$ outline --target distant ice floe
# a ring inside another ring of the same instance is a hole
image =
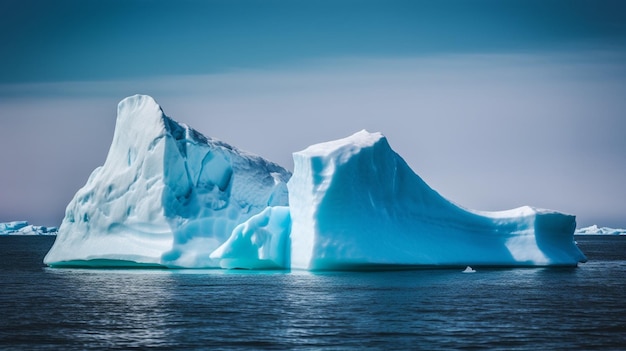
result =
[[[13,222],[0,223],[0,235],[57,235],[58,227],[51,227],[31,225],[26,221],[11,221]]]
[[[156,266],[174,268],[292,269],[313,271],[403,269],[410,267],[509,266],[574,266],[587,259],[574,242],[575,216],[527,206],[507,211],[487,212],[465,209],[449,201],[427,185],[390,146],[384,135],[363,130],[343,139],[317,144],[294,153],[294,175],[278,165],[201,134],[193,129],[166,116],[159,105],[149,96],[137,95],[120,101],[113,140],[104,165],[94,170],[84,187],[78,191],[68,206],[56,240],[43,262],[51,266]]]
[[[574,234],[581,235],[626,235],[626,229],[618,229],[606,227],[599,227],[596,225],[576,229]]]

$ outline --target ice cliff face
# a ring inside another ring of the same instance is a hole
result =
[[[196,131],[167,117],[151,97],[138,95],[120,101],[113,140],[104,165],[94,171],[84,187],[79,190],[68,206],[55,243],[44,261],[51,265],[161,265],[171,267],[193,267],[218,266],[208,255],[224,242],[236,226],[272,205],[288,205],[286,183],[291,174],[281,167],[256,156],[250,155],[222,142],[205,137]]]
[[[96,170],[70,203],[56,241],[44,261],[51,266],[119,266],[154,265],[167,267],[332,270],[390,269],[421,266],[539,266],[562,265],[573,266],[586,259],[573,242],[576,217],[552,211],[526,207],[500,212],[481,212],[464,209],[450,202],[428,186],[389,145],[381,134],[362,131],[343,139],[315,145],[294,154],[294,174],[258,157],[246,154],[221,142],[207,138],[195,131],[166,117],[151,97],[135,96],[120,102],[115,133],[105,164]]]

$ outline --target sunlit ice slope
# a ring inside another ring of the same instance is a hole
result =
[[[78,191],[67,207],[56,241],[43,261],[50,266],[141,266],[149,265],[171,267],[219,267],[219,263],[209,257],[210,253],[227,240],[235,227],[269,206],[288,204],[286,183],[291,174],[278,165],[239,150],[223,142],[206,137],[194,130],[166,116],[158,104],[149,96],[137,95],[125,99],[119,103],[114,137],[104,165],[94,170],[84,187]]]

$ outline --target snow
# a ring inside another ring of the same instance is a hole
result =
[[[574,266],[586,259],[573,240],[575,216],[527,206],[500,212],[489,212],[468,210],[450,202],[428,186],[391,147],[383,134],[360,131],[349,137],[311,146],[294,154],[294,175],[280,166],[211,138],[167,117],[150,96],[135,95],[120,102],[113,141],[104,165],[96,169],[68,206],[55,243],[43,262],[52,266],[141,266],[150,265],[178,268],[340,270],[396,269],[409,267],[524,266]]]
[[[626,235],[626,229],[620,229],[605,227],[599,227],[596,225],[575,229],[575,234],[582,235]]]
[[[128,265],[157,265],[169,267],[219,267],[219,263],[208,256],[227,240],[235,227],[269,206],[286,206],[288,202],[286,183],[291,174],[282,167],[256,156],[246,153],[218,140],[207,138],[196,131],[166,116],[158,104],[150,96],[136,95],[119,102],[117,120],[112,143],[104,165],[94,170],[84,187],[78,191],[67,207],[56,241],[43,262],[52,266],[91,265],[117,265],[116,261],[124,261]]]
[[[31,225],[26,221],[14,221],[10,222],[0,223],[0,235],[57,235],[57,227],[49,227],[43,226]]]

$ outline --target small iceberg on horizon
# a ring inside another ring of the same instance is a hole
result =
[[[57,235],[58,227],[50,227],[35,225],[30,224],[28,221],[14,221],[8,222],[0,223],[0,235]]]
[[[626,229],[615,228],[605,227],[600,227],[597,225],[592,225],[590,226],[576,229],[574,233],[576,235],[626,235]]]
[[[477,271],[472,268],[473,267],[468,266],[465,268],[466,269],[461,272],[464,273],[474,273]]]

